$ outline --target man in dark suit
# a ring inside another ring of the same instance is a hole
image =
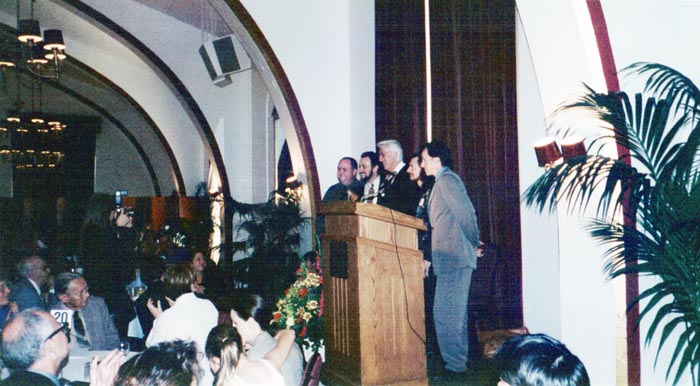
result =
[[[37,256],[32,256],[22,259],[18,268],[21,276],[14,284],[11,294],[11,300],[17,303],[20,311],[31,308],[47,309],[47,304],[43,294],[43,290],[48,278],[50,271],[44,260]]]
[[[391,139],[382,141],[377,144],[379,160],[383,167],[384,171],[384,175],[381,180],[377,202],[380,205],[393,209],[411,216],[415,216],[417,207],[421,194],[421,190],[415,182],[411,181],[407,170],[408,166],[403,161],[403,152],[400,143],[395,140]]]
[[[427,175],[436,177],[428,202],[428,215],[432,230],[431,250],[433,271],[437,278],[435,292],[433,311],[436,333],[441,355],[446,364],[445,369],[447,378],[460,378],[467,369],[466,363],[468,358],[468,299],[472,274],[477,262],[476,248],[479,244],[479,231],[475,211],[461,178],[451,170],[451,158],[449,150],[443,142],[435,141],[424,145],[421,155],[421,166]],[[430,265],[424,263],[423,269],[425,273]]]
[[[67,272],[59,274],[56,278],[54,287],[57,301],[50,309],[72,310],[71,346],[87,348],[93,350],[109,350],[117,348],[120,339],[114,323],[110,316],[105,302],[102,298],[90,295],[88,286],[84,278],[76,273]]]
[[[363,189],[364,185],[357,179],[358,167],[357,161],[351,157],[344,157],[339,160],[337,168],[337,183],[328,188],[322,199],[323,202],[344,201],[354,201],[363,195]]]
[[[6,365],[13,370],[8,378],[0,382],[0,386],[61,386],[57,376],[67,360],[69,351],[65,327],[60,324],[47,312],[35,309],[30,309],[19,313],[6,325],[2,332],[2,355]]]

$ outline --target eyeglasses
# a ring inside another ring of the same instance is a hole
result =
[[[69,343],[70,341],[70,331],[68,325],[68,323],[62,323],[60,327],[52,332],[44,341],[45,342],[49,340],[55,336],[60,332],[63,332]]]

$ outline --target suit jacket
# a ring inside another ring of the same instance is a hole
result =
[[[445,273],[457,269],[467,267],[476,269],[476,258],[475,248],[479,240],[479,231],[474,208],[461,179],[455,172],[448,168],[437,178],[428,202],[428,212],[430,223],[432,227],[432,261],[435,274]]]
[[[22,277],[15,282],[10,295],[11,301],[17,302],[20,311],[30,308],[37,308],[45,310],[47,309],[47,305],[43,296],[38,293],[30,281],[26,277]]]
[[[323,202],[344,201],[348,201],[348,196],[347,191],[349,190],[356,194],[358,198],[363,195],[364,185],[360,180],[355,180],[348,186],[343,185],[339,182],[328,188],[322,199]]]
[[[409,165],[405,165],[397,174],[390,185],[387,185],[386,178],[382,178],[379,195],[377,201],[377,203],[388,208],[393,209],[411,216],[415,216],[417,207],[421,196],[421,191],[417,184],[411,180],[407,171]]]
[[[91,350],[111,350],[117,348],[120,339],[114,323],[110,315],[104,299],[96,296],[91,296],[86,306],[79,310],[81,317],[84,322],[84,326],[89,337],[90,347]],[[51,309],[68,309],[59,301],[52,305]]]
[[[25,370],[17,370],[12,372],[12,373],[9,377],[2,381],[0,381],[0,386],[56,386],[56,384],[49,378],[43,375],[29,371]]]

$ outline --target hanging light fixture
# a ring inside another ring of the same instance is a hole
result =
[[[17,39],[20,43],[20,49],[23,63],[25,68],[33,74],[39,77],[57,80],[63,67],[66,58],[64,41],[62,31],[58,29],[49,29],[45,30],[42,38],[39,20],[34,18],[34,0],[30,0],[30,19],[20,19],[20,0],[17,0]],[[0,68],[5,62],[0,57]]]

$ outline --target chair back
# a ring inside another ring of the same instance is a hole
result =
[[[312,355],[305,367],[300,386],[318,386],[320,382],[321,371],[323,362],[320,354],[317,352]]]

